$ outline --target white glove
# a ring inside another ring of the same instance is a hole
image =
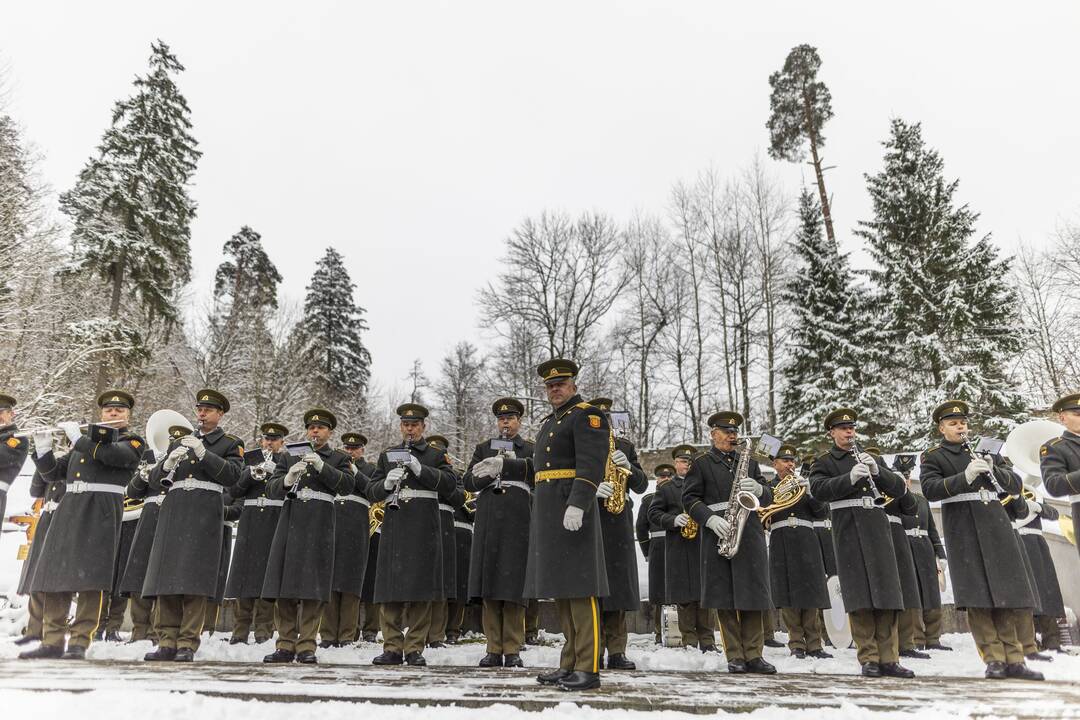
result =
[[[605,480],[598,485],[596,494],[598,498],[606,500],[614,495],[615,491],[615,485]]]
[[[54,442],[53,433],[46,432],[33,433],[32,437],[35,449],[35,455],[40,458],[53,450]]]
[[[391,491],[405,477],[406,473],[405,468],[393,468],[388,473],[384,481],[384,489]]]
[[[1031,500],[1032,501],[1027,501],[1027,505],[1030,512],[1036,515],[1040,514],[1043,508],[1042,504],[1037,501]]]
[[[404,466],[409,469],[415,477],[419,477],[421,472],[421,464],[418,458],[414,456],[410,456],[410,460]]]
[[[938,572],[944,574],[947,569],[947,564],[946,560],[942,559],[938,559],[937,564]]]
[[[574,506],[568,506],[564,514],[563,523],[564,530],[573,531],[577,531],[583,526],[583,520],[584,510]]]
[[[197,459],[202,460],[206,453],[206,449],[202,440],[191,435],[189,435],[180,439],[179,444],[184,447],[190,449],[195,455]]]
[[[979,475],[991,472],[991,467],[983,458],[977,458],[970,461],[964,472],[966,481],[969,485],[973,483]]]
[[[284,483],[285,487],[291,487],[296,484],[300,475],[307,467],[305,462],[300,461],[290,467],[284,478]]]
[[[316,472],[321,472],[324,462],[321,456],[315,452],[309,452],[303,456],[302,461],[313,467]]]
[[[633,469],[625,453],[620,450],[615,450],[612,456],[612,462],[617,466],[628,470]]]
[[[681,528],[687,526],[690,520],[689,516],[685,513],[681,513],[675,517],[674,521],[675,527]]]
[[[266,460],[258,466],[260,469],[269,475],[269,474],[273,473],[276,468],[276,462],[273,460]]]
[[[72,421],[66,421],[58,423],[57,427],[63,431],[71,443],[73,444],[79,440],[82,435],[82,432],[79,427],[79,423]]]
[[[755,480],[749,477],[741,480],[739,489],[741,491],[750,492],[760,498],[763,493],[763,486]]]
[[[169,453],[163,464],[164,471],[172,471],[187,454],[187,447],[177,447]]]
[[[859,461],[868,467],[870,471],[870,475],[877,475],[878,471],[877,460],[868,452],[862,452],[859,457]]]
[[[730,525],[724,518],[719,515],[712,515],[706,522],[706,527],[718,536],[724,536],[730,529]]]
[[[869,478],[871,474],[869,469],[866,465],[860,464],[855,464],[849,473],[849,477],[852,485],[856,484],[862,480]]]
[[[474,465],[472,469],[473,476],[479,478],[490,478],[498,476],[502,472],[503,462],[503,457],[496,456],[481,460]]]

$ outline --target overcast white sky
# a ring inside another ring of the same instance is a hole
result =
[[[948,176],[961,178],[961,197],[982,214],[980,227],[1009,249],[1019,238],[1042,245],[1061,221],[1079,215],[1080,3],[838,2],[511,2],[196,2],[64,3],[37,0],[6,4],[0,24],[0,56],[9,69],[9,109],[43,153],[46,177],[58,191],[68,189],[107,125],[113,102],[129,93],[134,75],[145,73],[151,40],[163,38],[188,68],[179,82],[193,109],[194,132],[204,153],[194,181],[199,213],[193,228],[195,295],[207,293],[223,242],[245,223],[258,230],[284,278],[286,296],[301,298],[315,260],[329,244],[343,251],[368,316],[376,379],[385,387],[401,382],[415,356],[436,376],[439,359],[458,339],[482,339],[474,303],[476,290],[497,272],[502,241],[521,218],[548,208],[605,210],[623,220],[637,210],[664,213],[671,184],[710,166],[733,173],[767,148],[768,77],[799,42],[818,46],[836,114],[825,130],[837,232],[850,250],[853,224],[869,215],[862,173],[878,171],[890,116],[923,122],[925,138],[944,154]],[[806,174],[805,167],[767,161],[793,194]],[[428,322],[405,321],[421,312]]]

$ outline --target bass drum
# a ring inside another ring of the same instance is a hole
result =
[[[677,607],[665,605],[661,609],[661,639],[664,647],[682,647],[682,636],[679,628]]]
[[[847,614],[845,610],[841,593],[839,578],[831,575],[828,580],[827,585],[831,607],[823,610],[826,633],[835,648],[840,649],[845,649],[852,646],[852,637]]]

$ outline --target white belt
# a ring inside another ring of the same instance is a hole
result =
[[[1038,528],[1021,527],[1017,529],[1017,533],[1021,535],[1042,535],[1042,530]]]
[[[928,531],[924,530],[920,528],[912,528],[908,529],[905,529],[905,534],[910,537],[928,537]]]
[[[243,507],[282,507],[284,504],[284,500],[267,498],[265,496],[252,499],[245,499],[243,503]]]
[[[830,519],[824,520],[818,520],[813,522],[814,529],[821,528],[831,530],[832,526],[832,523]]]
[[[729,502],[722,502],[709,505],[707,506],[711,510],[721,512],[726,510],[729,506]]]
[[[42,513],[55,511],[59,503],[56,501],[51,500],[44,503],[42,507]]]
[[[887,515],[888,522],[895,524],[902,525],[902,521],[900,517],[892,515]]]
[[[447,504],[443,503],[439,503],[439,510],[452,513],[454,512],[454,508]]]
[[[160,505],[163,501],[165,497],[165,494],[159,494],[155,495],[149,496],[143,500],[144,504]]]
[[[0,481],[0,492],[5,492],[10,488],[11,482],[4,481]]]
[[[370,507],[370,502],[368,499],[355,495],[351,494],[349,495],[339,496],[335,499],[340,502],[345,502],[345,501],[358,503],[367,507]]]
[[[193,490],[198,489],[212,491],[220,493],[223,492],[223,487],[216,483],[192,479],[185,479],[173,483],[169,489],[169,493],[179,489],[188,490]]]
[[[333,503],[335,498],[332,494],[312,490],[311,488],[305,487],[297,492],[293,499],[302,501],[315,500],[324,502]]]
[[[1068,501],[1073,504],[1080,503],[1080,494],[1076,494],[1068,496]]]
[[[954,503],[967,502],[981,502],[985,504],[998,501],[997,495],[991,491],[984,488],[976,492],[963,493],[941,500],[942,505]]]
[[[520,481],[514,481],[504,480],[499,483],[501,488],[514,487],[523,490],[531,495],[532,489],[527,482]],[[489,490],[494,487],[494,483],[493,483],[482,489],[485,490]]]
[[[873,509],[881,510],[881,508],[873,503],[874,498],[871,496],[837,501],[828,503],[831,511],[850,508]]]
[[[462,521],[454,521],[454,527],[467,530],[471,533],[473,530],[473,525],[470,523]]]
[[[80,481],[73,481],[67,485],[66,492],[75,494],[87,492],[99,492],[123,495],[126,489],[122,486],[101,483],[96,483]]]
[[[814,522],[792,517],[772,522],[770,526],[770,530],[775,530],[787,527],[805,527],[813,529],[814,525]]]
[[[658,538],[662,538],[666,537],[666,531],[651,531],[649,534],[649,538],[653,539]],[[677,529],[681,531],[681,528],[677,528]]]
[[[426,490],[422,490],[407,488],[400,488],[398,495],[399,500],[421,499],[438,499],[438,494],[436,491]]]

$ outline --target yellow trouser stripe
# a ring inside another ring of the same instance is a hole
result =
[[[99,603],[97,619],[94,627],[90,634],[90,642],[89,640],[88,645],[93,642],[93,637],[100,626],[103,608],[104,591],[99,591]],[[78,602],[78,598],[76,598],[76,603]],[[76,611],[78,606],[77,604],[76,604]]]
[[[593,635],[593,656],[592,673],[598,673],[599,646],[599,635],[598,612],[596,597],[590,597],[592,615]]]

